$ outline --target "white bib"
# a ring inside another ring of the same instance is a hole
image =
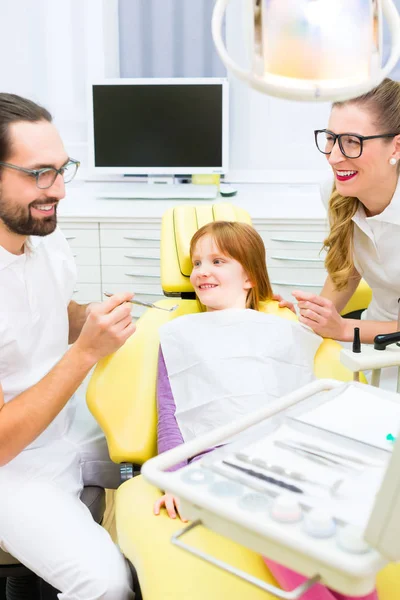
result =
[[[217,427],[232,421],[263,406],[268,402],[292,391],[314,379],[313,368],[314,356],[323,339],[298,323],[249,309],[231,309],[183,316],[160,327],[160,341],[176,406],[176,419],[184,440],[188,441]]]

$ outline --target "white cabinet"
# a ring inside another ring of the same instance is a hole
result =
[[[77,267],[77,280],[74,292],[73,299],[80,303],[87,303],[93,301],[101,301],[102,297],[101,274],[100,242],[99,235],[99,224],[96,222],[83,223],[60,220],[60,227],[67,240],[71,247]]]
[[[101,264],[101,274],[103,291],[114,293],[127,290],[135,292],[135,296],[139,301],[154,302],[164,297],[160,281],[160,242],[161,220],[155,223],[143,221],[139,224],[133,219],[131,223],[116,224],[100,223]],[[133,304],[133,317],[139,317],[145,309]]]
[[[326,271],[324,265],[325,251],[322,250],[323,242],[327,234],[326,222],[322,220],[314,220],[310,222],[283,220],[274,222],[265,220],[253,222],[263,239],[266,249],[268,271],[273,291],[289,299],[291,290],[298,289],[315,293],[320,293],[326,277]]]

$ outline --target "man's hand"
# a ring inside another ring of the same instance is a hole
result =
[[[135,331],[136,328],[132,321],[130,299],[134,296],[130,291],[125,293],[115,294],[107,300],[99,304],[93,303],[87,306],[87,317],[75,345],[85,355],[91,358],[96,362],[102,358],[118,350]]]
[[[182,522],[187,522],[187,519],[184,518],[181,513],[180,503],[179,499],[175,496],[167,493],[161,497],[155,502],[154,507],[154,514],[159,516],[161,508],[165,507],[170,518],[175,519],[178,514]]]

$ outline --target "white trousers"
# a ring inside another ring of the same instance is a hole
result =
[[[72,429],[66,437],[47,446],[23,452],[15,459],[0,469],[0,546],[61,592],[59,600],[134,600],[129,569],[123,556],[106,531],[94,521],[88,508],[80,501],[79,496],[84,484],[98,485],[102,487],[115,488],[119,481],[119,467],[110,461],[104,437],[81,401],[80,411]]]

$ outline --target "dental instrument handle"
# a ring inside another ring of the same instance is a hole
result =
[[[281,448],[292,452],[310,460],[316,462],[325,466],[334,467],[338,467],[355,471],[359,470],[354,465],[350,465],[347,460],[347,464],[340,460],[336,460],[320,453],[313,451],[304,449],[299,447],[300,446],[290,444],[290,443],[279,440],[275,440],[274,445]]]
[[[256,458],[252,459],[251,458],[240,453],[236,453],[236,458],[246,463],[247,464],[251,464],[265,470],[268,470],[272,472],[303,483],[307,483],[312,485],[316,485],[327,488],[326,487],[330,488],[331,486],[327,484],[322,483],[312,480],[308,479],[305,475],[300,472],[291,470],[281,466],[272,464],[267,462],[261,459]]]
[[[139,301],[139,300],[132,299],[128,301],[130,302],[130,303],[142,306],[149,307],[153,307],[153,304],[148,302]],[[104,292],[104,294],[106,297],[110,297],[114,294],[112,294],[108,292]]]
[[[296,441],[296,445],[297,445],[301,448],[312,451],[321,453],[321,455],[326,455],[353,462],[360,465],[367,466],[373,466],[377,463],[371,463],[371,461],[367,461],[353,455],[341,452],[330,450],[325,449],[315,444],[302,441]]]
[[[171,312],[177,308],[177,305],[170,308],[162,307],[160,307],[154,304],[149,302],[145,302],[133,299],[129,300],[129,302],[133,304],[145,307],[154,308],[162,310],[169,312]],[[104,296],[110,297],[114,294],[112,294],[108,292],[104,292]]]
[[[283,489],[297,493],[304,494],[303,490],[298,487],[280,480],[262,474],[250,469],[236,465],[227,461],[222,461],[222,464],[226,465],[250,476],[260,480],[277,486]]]

